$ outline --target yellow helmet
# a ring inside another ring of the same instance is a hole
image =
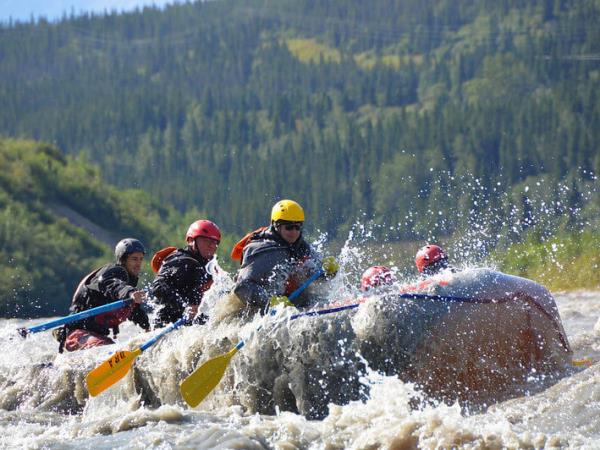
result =
[[[275,222],[280,220],[292,222],[304,222],[305,218],[304,212],[302,207],[296,202],[291,200],[281,200],[274,205],[272,209],[271,216],[271,221]]]

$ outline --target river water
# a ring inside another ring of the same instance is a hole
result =
[[[125,323],[116,346],[56,356],[57,345],[48,332],[31,335],[24,341],[14,331],[26,322],[0,319],[0,343],[2,355],[0,366],[0,448],[19,449],[172,449],[204,448],[275,449],[477,448],[600,448],[600,364],[571,368],[563,377],[537,393],[508,400],[470,413],[458,405],[423,402],[415,408],[415,400],[421,395],[413,385],[369,371],[361,375],[359,382],[369,386],[368,397],[329,405],[327,414],[319,420],[310,420],[303,415],[275,408],[270,414],[252,412],[250,396],[260,396],[260,388],[233,389],[227,383],[194,410],[186,406],[179,396],[177,387],[182,377],[191,372],[198,363],[197,351],[210,343],[227,350],[232,343],[222,337],[234,326],[225,324],[208,332],[197,326],[174,331],[142,354],[128,376],[97,397],[88,399],[84,382],[84,375],[116,350],[144,342],[150,335],[139,334],[137,327]],[[600,292],[580,291],[554,294],[576,360],[587,357],[597,361],[600,357]],[[267,344],[283,337],[277,330],[254,336],[236,358],[260,358]],[[248,338],[257,323],[244,326],[236,337]],[[231,363],[225,379],[245,367]],[[315,326],[314,318],[302,319],[306,331]],[[28,321],[29,326],[46,320]]]

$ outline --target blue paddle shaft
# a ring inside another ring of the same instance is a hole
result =
[[[466,303],[485,302],[481,300],[470,298],[436,295],[422,294],[418,294],[399,294],[400,298],[412,299],[431,300],[439,301],[458,302]],[[342,311],[356,308],[364,302],[355,303],[332,308],[303,312],[290,316],[289,319],[285,319],[282,321],[294,320],[299,318],[329,314]]]
[[[172,324],[161,332],[140,346],[140,349],[142,352],[154,344],[165,335],[178,328],[186,323],[187,319],[182,318]]]
[[[289,296],[288,298],[293,304],[297,306],[293,300],[297,298],[309,285],[322,275],[324,274],[324,270],[320,269],[312,275],[293,292]],[[270,309],[270,315],[276,315],[276,309]]]
[[[124,300],[121,300],[108,304],[86,310],[81,312],[48,322],[28,328],[24,328],[20,333],[24,336],[31,333],[35,333],[66,324],[78,321],[104,313],[119,309],[129,304],[134,300],[128,299]]]
[[[322,275],[324,274],[324,271],[321,269],[312,275],[302,284],[293,292],[289,295],[288,299],[294,303],[293,300],[297,298],[309,285]]]
[[[356,303],[333,308],[318,310],[309,311],[301,313],[295,314],[289,317],[289,320],[294,320],[302,317],[306,317],[322,315],[338,312],[350,309],[357,308],[361,303]]]

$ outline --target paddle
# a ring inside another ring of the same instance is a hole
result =
[[[594,359],[593,359],[589,357],[585,357],[581,359],[573,359],[572,361],[572,365],[578,367],[589,367],[595,363]]]
[[[180,387],[181,394],[188,405],[194,407],[203,401],[208,395],[219,383],[222,378],[231,358],[245,345],[245,341],[242,340],[228,352],[207,361],[198,368],[183,381]],[[328,309],[317,310],[299,313],[283,319],[275,323],[276,325],[285,322],[295,320],[299,318],[329,314],[359,307],[362,302]]]
[[[28,334],[44,331],[62,325],[74,322],[101,314],[119,309],[128,305],[134,300],[130,299],[127,299],[125,300],[121,300],[94,308],[89,309],[81,312],[48,322],[28,328],[23,327],[17,329],[18,333],[24,338],[26,338]]]
[[[294,300],[313,282],[325,273],[323,269],[320,269],[312,275],[293,292],[288,297],[291,302],[294,303]]]
[[[293,292],[289,295],[288,300],[296,306],[298,305],[294,301],[308,286],[318,278],[324,274],[324,270],[321,269],[312,275]],[[276,315],[276,309],[270,309],[270,315]]]
[[[200,366],[181,383],[180,387],[180,391],[187,404],[193,407],[197,406],[219,383],[222,378],[231,358],[245,345],[245,341],[241,340],[238,344],[225,354],[218,356],[207,361]],[[311,276],[288,297],[291,302],[296,298],[314,281],[325,272],[321,269]],[[309,313],[301,313],[291,317],[301,317]],[[260,330],[262,326],[259,326],[256,331]]]
[[[93,397],[99,394],[114,384],[121,379],[127,374],[139,355],[165,335],[178,328],[186,322],[186,318],[182,318],[177,321],[149,340],[139,347],[131,351],[125,350],[118,351],[109,358],[86,375],[86,381],[89,394]]]

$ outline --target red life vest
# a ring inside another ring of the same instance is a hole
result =
[[[103,268],[99,268],[91,272],[82,279],[73,295],[71,308],[73,312],[80,312],[98,306],[98,295],[102,295],[95,290],[91,290],[87,288],[87,283],[91,282]],[[96,323],[102,327],[117,329],[119,325],[128,319],[134,308],[134,304],[132,303],[117,310],[104,313],[89,319]]]
[[[113,329],[118,327],[119,325],[127,320],[133,311],[134,304],[132,303],[117,310],[105,313],[95,316],[94,320],[99,324],[106,327]]]
[[[176,250],[178,249],[173,246],[168,246],[156,252],[153,256],[151,262],[151,267],[154,273],[158,273],[159,270],[165,258]]]
[[[239,241],[235,245],[232,250],[230,255],[233,260],[238,261],[242,263],[243,252],[244,248],[250,239],[256,235],[268,229],[268,226],[263,226],[253,231],[248,233]]]
[[[288,296],[294,292],[302,283],[304,279],[303,275],[299,281],[298,276],[300,271],[301,273],[303,264],[310,258],[306,256],[299,260],[297,264],[297,268],[298,272],[293,273],[287,278],[285,286],[285,291],[284,295]]]

